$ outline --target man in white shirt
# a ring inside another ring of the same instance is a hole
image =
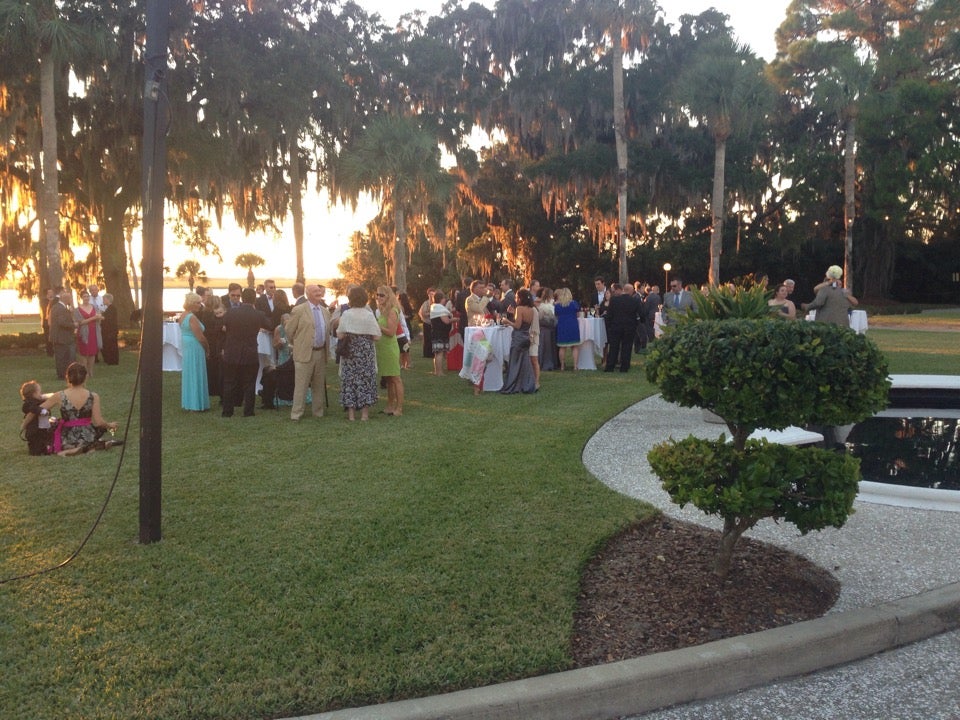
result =
[[[88,285],[88,291],[90,294],[90,302],[100,315],[105,308],[103,300],[99,293],[100,289],[98,285],[94,284]]]
[[[591,300],[590,307],[596,307],[600,305],[604,302],[604,298],[607,288],[604,279],[601,277],[596,277],[594,281],[595,285],[595,293]]]

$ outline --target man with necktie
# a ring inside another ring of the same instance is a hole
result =
[[[665,294],[663,300],[663,310],[664,320],[667,325],[671,325],[675,323],[679,317],[685,315],[694,304],[692,293],[683,289],[682,278],[676,277],[670,281],[670,291]]]
[[[307,301],[293,308],[284,326],[292,351],[295,379],[291,419],[298,422],[304,413],[307,387],[312,390],[312,412],[315,417],[322,417],[324,413],[325,393],[325,373],[331,330],[331,317],[329,311],[323,304],[323,291],[319,285],[311,284],[305,287]]]
[[[222,302],[225,309],[238,308],[241,304],[241,297],[242,287],[239,283],[233,282],[228,285],[228,292],[221,297]]]

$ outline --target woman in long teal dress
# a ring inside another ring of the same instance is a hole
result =
[[[381,336],[376,342],[376,354],[378,373],[385,383],[387,391],[387,405],[383,413],[390,415],[398,416],[402,415],[404,392],[400,371],[400,355],[396,337],[399,331],[401,310],[398,300],[390,287],[383,285],[377,288],[377,319],[381,329]]]
[[[185,296],[184,308],[185,312],[180,320],[182,365],[181,380],[182,385],[181,396],[182,409],[193,411],[204,411],[210,409],[210,405],[206,361],[208,350],[207,340],[204,334],[204,327],[197,315],[201,308],[201,300],[198,294],[191,292]]]

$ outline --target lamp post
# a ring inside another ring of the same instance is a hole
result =
[[[669,273],[672,268],[671,264],[668,262],[663,264],[663,269],[665,273],[665,280],[663,292],[665,293],[669,287],[669,283],[668,279],[669,277]]]

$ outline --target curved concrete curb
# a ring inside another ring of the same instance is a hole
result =
[[[596,720],[643,713],[677,704],[716,697],[774,681],[854,661],[960,627],[960,582],[873,607],[847,611],[766,631],[639,658],[425,698],[305,716],[299,720],[425,720]]]

